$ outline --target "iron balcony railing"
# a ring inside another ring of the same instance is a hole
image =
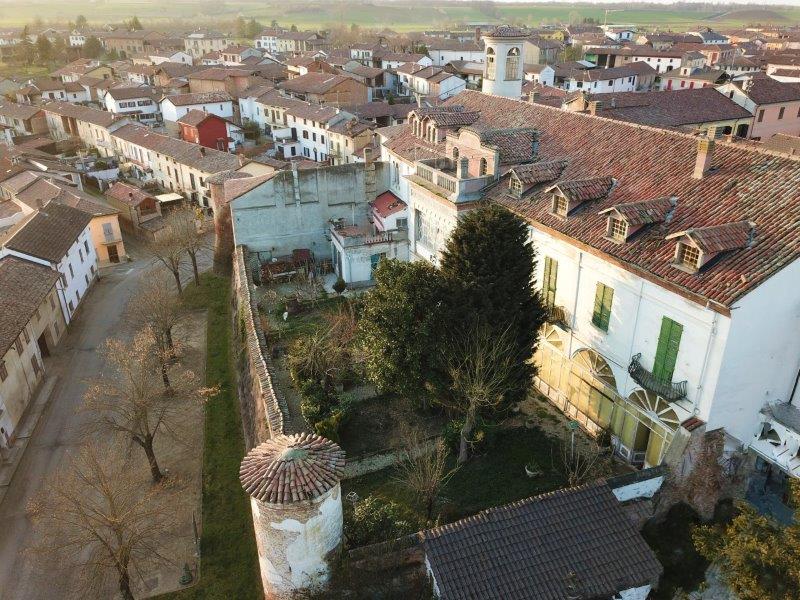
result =
[[[641,352],[632,357],[631,362],[628,368],[628,372],[635,381],[644,388],[657,394],[668,401],[676,401],[686,397],[687,381],[675,382],[663,382],[654,376],[652,372],[643,367],[641,363]]]

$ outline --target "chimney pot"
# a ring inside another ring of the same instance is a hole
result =
[[[699,138],[697,144],[697,155],[693,177],[697,179],[702,179],[712,167],[715,142],[713,138],[709,138]]]

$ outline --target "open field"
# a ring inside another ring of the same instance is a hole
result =
[[[246,18],[255,18],[267,25],[273,19],[284,25],[294,24],[303,28],[324,28],[355,23],[360,26],[378,28],[389,27],[398,31],[425,29],[470,22],[517,22],[531,25],[575,21],[590,17],[603,21],[606,7],[610,9],[608,17],[609,22],[656,26],[663,28],[684,28],[703,25],[719,27],[771,22],[785,24],[800,23],[800,7],[727,5],[710,10],[707,5],[690,6],[652,5],[625,5],[573,3],[516,3],[442,2],[422,5],[400,0],[392,1],[317,0],[307,3],[283,3],[240,0],[213,2],[206,0],[163,3],[152,1],[111,0],[58,2],[51,0],[30,1],[4,0],[0,3],[0,26],[20,26],[40,18],[49,23],[67,23],[83,13],[92,24],[116,23],[136,15],[148,26],[163,28],[184,27],[188,24],[213,24],[218,27],[240,15]]]

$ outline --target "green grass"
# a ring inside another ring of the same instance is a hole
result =
[[[187,285],[183,299],[189,309],[208,309],[206,385],[219,387],[219,393],[207,402],[205,418],[203,480],[203,526],[201,540],[201,577],[197,585],[186,590],[162,596],[163,599],[177,600],[200,599],[250,599],[263,598],[258,568],[257,554],[249,502],[238,480],[239,463],[245,453],[230,351],[230,280],[208,273],[201,275],[201,286]]]
[[[540,430],[518,428],[499,431],[492,447],[483,454],[472,457],[468,463],[459,469],[443,490],[440,511],[441,522],[450,522],[478,512],[490,507],[504,504],[561,488],[565,483],[561,474],[552,467],[552,443]],[[343,496],[353,490],[362,498],[372,494],[377,494],[397,501],[409,507],[422,519],[424,515],[405,485],[393,479],[395,469],[390,468],[343,482]],[[535,478],[528,478],[524,471],[524,465],[533,458],[545,473]]]

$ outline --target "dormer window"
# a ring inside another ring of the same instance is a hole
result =
[[[519,197],[522,195],[522,191],[523,187],[521,181],[516,177],[512,175],[509,180],[509,187],[510,191],[514,196]]]
[[[609,219],[608,234],[612,239],[619,241],[625,241],[628,234],[628,224],[624,220],[613,217]]]
[[[552,212],[562,217],[566,217],[568,213],[569,204],[566,198],[558,194],[554,194],[552,202]]]
[[[691,271],[695,271],[699,270],[701,253],[699,249],[683,242],[679,242],[677,250],[677,264]]]

